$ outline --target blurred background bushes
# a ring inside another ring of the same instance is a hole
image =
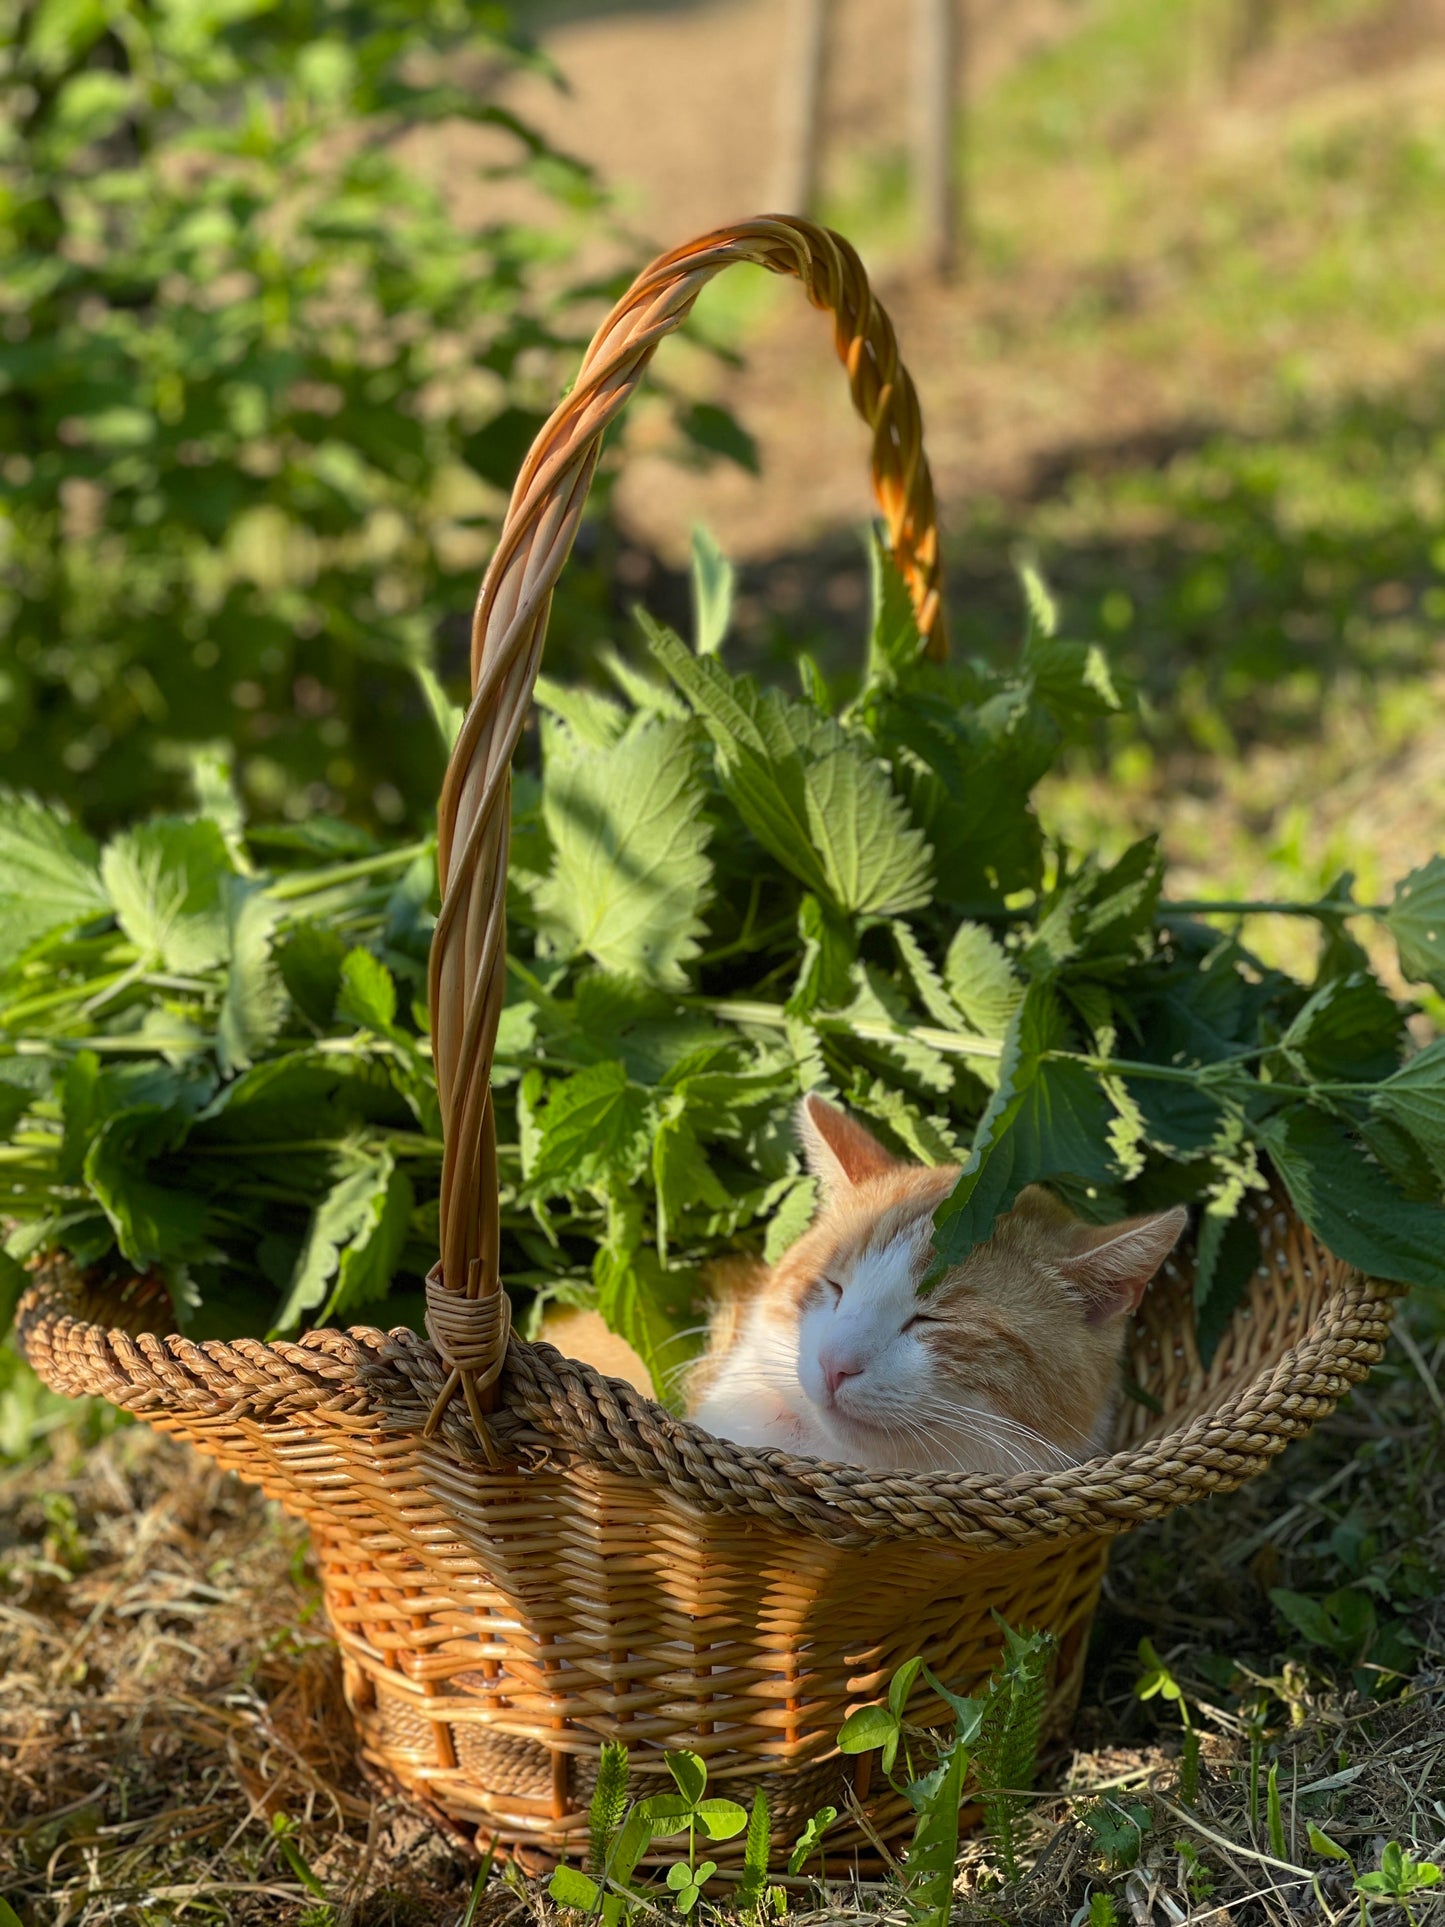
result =
[[[0,0],[0,763],[9,782],[67,801],[99,828],[182,798],[194,746],[229,743],[247,800],[263,815],[294,818],[321,809],[398,827],[424,817],[434,802],[443,752],[424,697],[445,618],[467,611],[516,465],[587,338],[578,234],[606,211],[588,168],[563,156],[497,101],[502,82],[522,63],[545,66],[514,37],[503,9],[456,0],[419,8],[407,0]],[[482,221],[461,219],[440,180],[403,152],[402,133],[446,121],[484,127]]]

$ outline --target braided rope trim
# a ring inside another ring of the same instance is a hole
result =
[[[1382,1356],[1399,1288],[1346,1269],[1304,1339],[1215,1410],[1139,1446],[1065,1471],[1011,1476],[882,1473],[738,1447],[676,1417],[629,1387],[543,1344],[512,1341],[499,1382],[500,1407],[487,1423],[492,1445],[520,1481],[544,1471],[601,1471],[674,1493],[710,1513],[748,1516],[840,1546],[914,1538],[994,1550],[1126,1529],[1208,1494],[1236,1489],[1328,1413]],[[175,1432],[195,1430],[197,1444],[214,1442],[218,1420],[242,1424],[417,1434],[417,1444],[447,1376],[431,1345],[407,1329],[314,1332],[296,1343],[204,1342],[108,1329],[74,1315],[87,1307],[84,1285],[65,1264],[52,1264],[20,1302],[16,1334],[38,1375],[59,1392],[102,1396]],[[436,1436],[465,1464],[487,1463],[464,1408],[452,1406],[441,1419]]]

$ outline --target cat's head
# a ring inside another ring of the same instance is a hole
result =
[[[801,1142],[823,1194],[813,1224],[775,1267],[770,1289],[797,1314],[799,1379],[822,1428],[838,1445],[838,1458],[866,1464],[1004,1472],[1055,1466],[1088,1458],[1099,1449],[1112,1405],[1125,1321],[1186,1226],[1183,1207],[1102,1227],[1083,1223],[1042,1186],[1027,1187],[984,1243],[919,1296],[931,1260],[932,1214],[956,1183],[957,1167],[922,1167],[897,1160],[854,1118],[814,1095],[800,1109]]]

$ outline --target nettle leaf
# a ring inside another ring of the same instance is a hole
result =
[[[857,960],[857,939],[853,924],[824,906],[815,895],[805,894],[799,907],[799,931],[804,943],[797,979],[787,1008],[801,1017],[816,1009],[835,1009],[847,1004],[853,992],[853,974]]]
[[[934,1280],[987,1238],[996,1217],[1009,1208],[1027,1178],[1014,1178],[1015,1146],[1012,1127],[1039,1066],[1033,1045],[1037,1003],[1050,993],[1032,986],[1010,1023],[998,1069],[998,1083],[978,1124],[956,1186],[934,1213],[934,1258],[928,1278]]]
[[[951,999],[968,1024],[989,1039],[1002,1039],[1022,1000],[1024,988],[1005,951],[984,925],[964,921],[957,929],[944,959],[943,976]]]
[[[774,1264],[803,1233],[812,1221],[817,1201],[817,1180],[805,1176],[798,1179],[790,1186],[774,1209],[768,1224],[763,1253],[766,1264]]]
[[[716,654],[726,636],[730,623],[736,572],[709,531],[700,525],[693,530],[691,556],[691,579],[694,625],[694,646],[699,656]]]
[[[299,1011],[318,1030],[326,1030],[334,1020],[347,945],[338,932],[321,922],[307,921],[290,930],[274,957],[287,991]]]
[[[1115,1113],[1099,1080],[1082,1064],[1048,1055],[1068,1045],[1067,1023],[1055,993],[1043,984],[1030,985],[1005,1038],[998,1085],[978,1125],[958,1185],[935,1213],[933,1277],[960,1261],[989,1236],[995,1217],[1009,1209],[1023,1186],[1040,1180],[1072,1178],[1084,1187],[1104,1185],[1117,1173],[1109,1141]]]
[[[112,1116],[101,1127],[85,1155],[83,1170],[88,1188],[109,1219],[121,1254],[139,1270],[181,1265],[208,1255],[206,1199],[195,1193],[152,1176],[150,1165],[176,1151],[188,1137],[193,1114],[184,1102],[168,1104],[141,1104]]]
[[[1369,1275],[1416,1286],[1445,1290],[1445,1208],[1410,1199],[1401,1194],[1383,1168],[1370,1159],[1339,1123],[1304,1104],[1296,1104],[1255,1128],[1258,1140],[1277,1168],[1301,1217],[1333,1253]]]
[[[623,706],[600,692],[584,687],[561,684],[544,675],[538,675],[532,694],[537,705],[565,723],[579,743],[595,749],[608,750],[618,742],[628,728],[629,716]],[[543,739],[551,751],[552,733],[547,731]]]
[[[1201,1359],[1206,1369],[1211,1363],[1219,1342],[1247,1290],[1261,1256],[1259,1230],[1237,1201],[1217,1209],[1214,1205],[1199,1215],[1194,1292],[1197,1338]]]
[[[343,959],[336,1005],[338,1015],[356,1025],[385,1035],[394,1027],[397,1008],[396,986],[389,970],[369,951],[359,946],[350,950]]]
[[[653,1172],[657,1202],[657,1243],[659,1255],[665,1260],[672,1227],[689,1207],[700,1204],[716,1210],[726,1209],[734,1200],[715,1175],[688,1116],[688,1099],[684,1093],[674,1093],[662,1105],[652,1151]]]
[[[58,810],[28,796],[0,790],[0,969],[5,969],[37,941],[57,931],[71,928],[106,912],[110,906],[98,874],[95,845]]]
[[[946,1029],[956,1029],[959,1013],[943,981],[913,930],[905,921],[897,920],[891,924],[891,931],[903,965],[924,1008],[934,1023]]]
[[[407,1241],[415,1199],[412,1184],[404,1171],[395,1168],[390,1152],[382,1152],[375,1163],[376,1180],[351,1241],[341,1251],[335,1287],[319,1322],[324,1323],[386,1298]]]
[[[843,1015],[853,1022],[889,1026],[888,1037],[868,1036],[866,1049],[884,1054],[927,1090],[940,1094],[953,1090],[954,1068],[950,1058],[917,1036],[915,1016],[895,984],[880,970],[865,962],[854,967],[855,996]]]
[[[370,1151],[358,1150],[312,1212],[311,1219],[270,1335],[280,1336],[299,1327],[305,1315],[321,1305],[340,1266],[342,1249],[359,1237],[373,1235],[377,1225],[376,1202],[378,1192],[385,1192],[394,1166],[391,1154],[382,1147]]]
[[[595,1065],[553,1084],[539,1121],[541,1134],[531,1179],[538,1191],[554,1190],[575,1193],[613,1177],[634,1178],[648,1160],[656,1113],[647,1092],[629,1081],[624,1065],[614,1061]]]
[[[656,717],[641,717],[607,750],[585,744],[574,734],[554,727],[546,738],[543,815],[553,846],[553,868],[533,894],[537,913],[558,939],[612,970],[678,989],[687,983],[684,965],[697,956],[711,880],[700,749],[690,725]]]
[[[1445,857],[1436,854],[1424,865],[1409,874],[1397,885],[1392,902],[1382,919],[1396,941],[1403,975],[1412,981],[1425,982],[1445,994]]]
[[[1445,1039],[1437,1039],[1379,1085],[1370,1095],[1371,1112],[1404,1130],[1423,1150],[1441,1181],[1445,1184]]]
[[[278,1037],[289,1006],[286,985],[272,957],[272,942],[280,920],[280,907],[260,892],[255,885],[240,878],[228,878],[225,897],[230,965],[217,1023],[217,1046],[221,1063],[228,1073],[247,1068]]]
[[[871,614],[867,674],[868,684],[890,683],[914,667],[923,651],[923,640],[910,593],[882,529],[876,524],[870,532],[869,553],[871,572]]]
[[[1405,1031],[1404,1013],[1378,982],[1363,969],[1324,981],[1308,998],[1289,1025],[1280,1041],[1280,1050],[1321,1079],[1371,1083],[1388,1076],[1398,1062]]]
[[[230,937],[224,885],[235,874],[223,832],[209,819],[158,818],[121,833],[106,846],[100,861],[101,877],[123,931],[144,955],[158,957],[170,970],[183,974],[203,972],[221,963],[228,956]]]
[[[652,1251],[626,1239],[599,1248],[593,1266],[598,1311],[609,1328],[633,1347],[646,1365],[657,1397],[666,1401],[679,1369],[687,1363],[695,1348],[686,1336],[694,1321],[691,1314],[697,1279],[692,1269],[670,1270]]]
[[[1121,710],[1125,703],[1103,650],[1096,644],[1082,644],[1039,638],[1030,641],[1023,660],[1039,695],[1059,718],[1091,720]]]
[[[715,745],[719,779],[727,795],[756,839],[808,889],[845,914],[891,915],[923,905],[930,895],[932,852],[890,784],[885,768],[837,722],[808,704],[790,702],[774,689],[762,693],[748,678],[731,678],[715,659],[695,659],[672,633],[648,622],[645,626],[655,655],[706,727]]]

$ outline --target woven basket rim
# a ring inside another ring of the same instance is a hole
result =
[[[1030,1541],[1119,1532],[1171,1508],[1244,1483],[1292,1439],[1308,1431],[1379,1360],[1400,1287],[1343,1265],[1299,1342],[1253,1373],[1220,1405],[1132,1446],[1058,1470],[1009,1474],[888,1472],[737,1445],[672,1412],[631,1385],[538,1341],[511,1340],[487,1434],[507,1473],[559,1471],[578,1465],[671,1490],[710,1513],[752,1514],[840,1545],[919,1537],[1002,1549]],[[75,1316],[88,1287],[63,1255],[44,1270],[18,1306],[16,1324],[22,1346],[70,1387],[107,1397],[144,1418],[163,1421],[167,1408],[206,1418],[245,1413],[259,1423],[378,1424],[389,1438],[423,1429],[447,1373],[428,1339],[406,1327],[315,1330],[296,1340],[191,1340],[179,1334],[132,1333]],[[436,1429],[452,1454],[484,1473],[489,1462],[463,1402],[456,1402]]]

